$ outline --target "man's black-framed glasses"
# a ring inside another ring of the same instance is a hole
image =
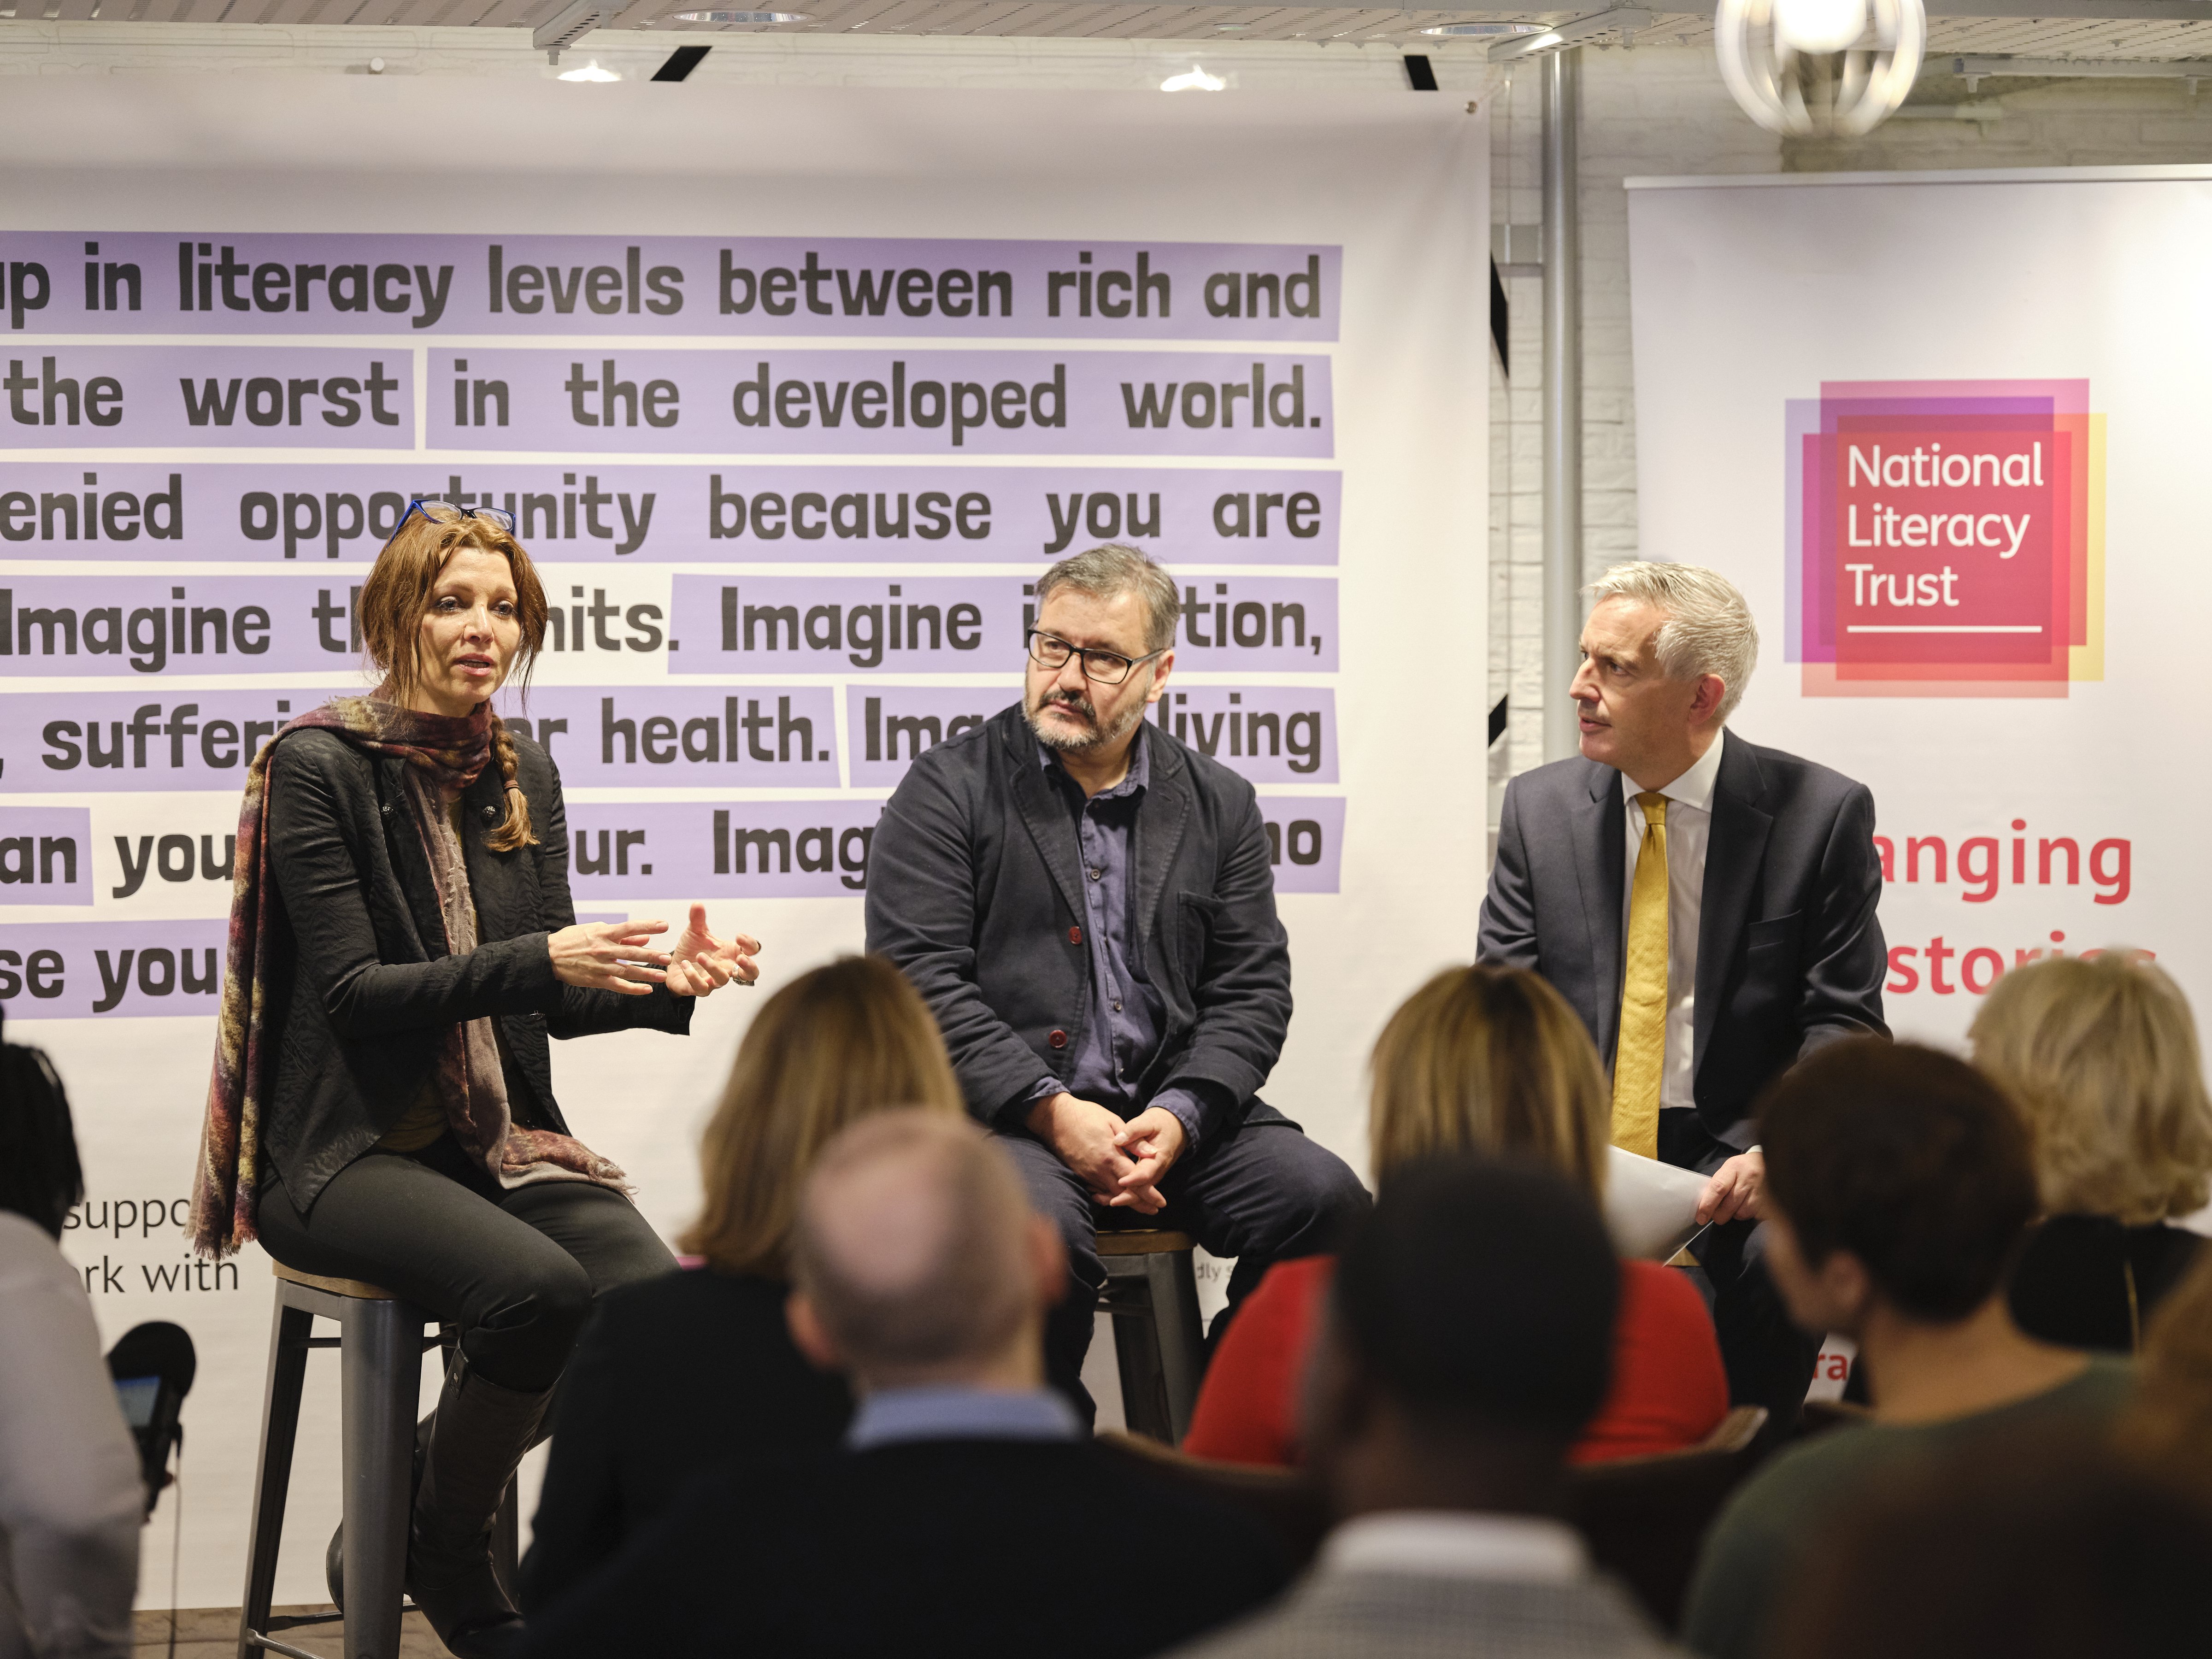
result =
[[[395,537],[411,518],[418,514],[434,522],[456,523],[468,517],[481,517],[511,536],[515,531],[515,516],[505,509],[489,507],[461,507],[440,499],[414,498],[393,531]]]
[[[1028,653],[1038,665],[1054,671],[1064,667],[1072,655],[1080,655],[1084,677],[1091,682],[1110,685],[1122,684],[1135,667],[1166,653],[1168,647],[1135,659],[1100,648],[1081,648],[1055,636],[1032,628],[1028,636]]]

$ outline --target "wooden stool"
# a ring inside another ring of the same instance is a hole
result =
[[[257,1659],[257,1649],[303,1659],[318,1657],[273,1638],[270,1615],[307,1355],[313,1348],[338,1348],[342,1361],[343,1655],[346,1659],[396,1659],[400,1639],[422,1352],[453,1340],[447,1331],[422,1336],[430,1316],[380,1287],[360,1281],[319,1277],[274,1263],[276,1293],[237,1659]],[[515,1525],[512,1482],[495,1536],[502,1581],[512,1586]],[[311,1330],[317,1316],[337,1322],[339,1336],[315,1338]]]
[[[1111,1315],[1125,1419],[1128,1430],[1177,1446],[1188,1431],[1205,1362],[1194,1261],[1194,1241],[1183,1232],[1157,1230],[1109,1230],[1097,1232],[1097,1247],[1107,1275],[1099,1305]]]

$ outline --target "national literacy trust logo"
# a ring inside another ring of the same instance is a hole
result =
[[[2066,696],[2069,682],[2102,679],[2104,416],[2089,412],[2087,380],[1823,382],[1820,399],[1788,401],[1788,660],[1799,663],[1806,696]]]

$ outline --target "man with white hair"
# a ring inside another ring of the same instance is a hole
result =
[[[1046,1307],[1063,1291],[1066,1268],[1058,1231],[1033,1212],[1006,1152],[964,1119],[908,1109],[874,1114],[850,1126],[824,1149],[808,1179],[794,1232],[789,1327],[800,1348],[820,1366],[848,1371],[861,1403],[839,1451],[792,1454],[769,1443],[707,1475],[614,1564],[532,1619],[527,1659],[598,1659],[617,1653],[751,1653],[855,1659],[892,1652],[1138,1659],[1211,1630],[1272,1597],[1286,1577],[1276,1546],[1251,1522],[1182,1492],[1089,1438],[1066,1400],[1044,1387],[1042,1343]]]
[[[1875,912],[1881,889],[1871,793],[1838,773],[1725,731],[1758,660],[1758,633],[1742,595],[1718,573],[1692,565],[1638,561],[1610,568],[1590,588],[1597,601],[1581,636],[1582,664],[1567,693],[1578,703],[1581,755],[1516,776],[1508,787],[1478,946],[1480,960],[1540,971],[1582,1014],[1613,1077],[1613,1141],[1626,1150],[1711,1176],[1697,1217],[1717,1224],[1694,1249],[1716,1291],[1715,1314],[1734,1397],[1793,1422],[1819,1349],[1793,1329],[1760,1262],[1762,1161],[1751,1114],[1759,1091],[1802,1055],[1842,1036],[1887,1033],[1881,1003],[1887,957]]]

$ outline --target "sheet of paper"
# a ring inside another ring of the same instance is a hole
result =
[[[1664,1261],[1674,1255],[1696,1230],[1695,1208],[1708,1177],[1614,1147],[1607,1147],[1607,1181],[1604,1210],[1617,1248],[1623,1256]]]

